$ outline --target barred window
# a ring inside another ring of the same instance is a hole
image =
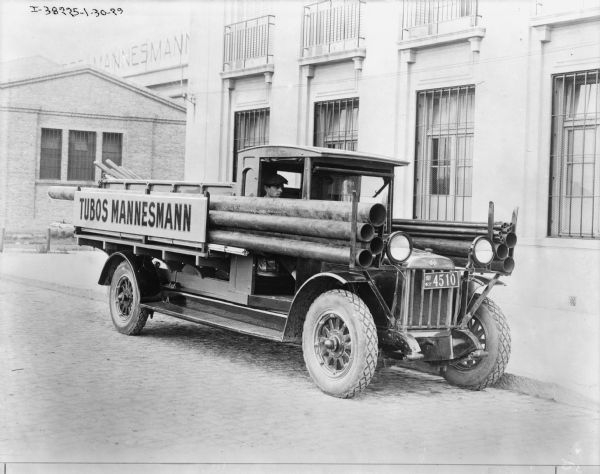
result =
[[[122,133],[103,133],[102,154],[102,161],[105,162],[108,158],[115,164],[120,166],[122,163]]]
[[[236,112],[234,116],[234,136],[233,159],[233,181],[237,180],[237,163],[239,150],[260,145],[268,144],[269,140],[269,124],[270,114],[268,108]]]
[[[321,147],[356,151],[357,147],[358,133],[358,122],[359,102],[359,98],[351,98],[332,101],[320,102],[315,103],[314,144]]]
[[[69,130],[69,145],[68,168],[67,180],[93,181],[95,176],[94,170],[94,166],[96,142],[96,132]]]
[[[424,91],[418,92],[417,104],[416,154],[414,214],[416,218],[438,220],[468,220],[470,216],[472,193],[473,118],[475,86],[465,86]]]
[[[600,94],[599,83],[600,69],[556,75],[553,78],[552,132],[549,235],[559,237],[600,238]]]
[[[53,179],[60,180],[61,176],[62,133],[62,130],[56,129],[42,128],[41,133],[40,169],[39,174],[39,179]]]

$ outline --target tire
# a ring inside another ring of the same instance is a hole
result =
[[[377,363],[378,349],[377,331],[371,313],[363,301],[356,295],[348,291],[335,289],[324,293],[316,298],[308,310],[304,324],[302,339],[303,353],[306,366],[313,381],[324,393],[340,398],[351,398],[366,388],[373,377]]]
[[[486,298],[468,324],[468,328],[479,339],[488,355],[478,360],[467,360],[459,361],[449,364],[444,374],[444,378],[450,383],[457,386],[473,390],[481,390],[496,383],[502,377],[510,356],[511,346],[511,339],[509,326],[501,309],[491,300]]]
[[[109,305],[112,321],[115,327],[120,333],[128,335],[136,335],[140,334],[146,323],[148,316],[148,312],[140,308],[140,293],[132,267],[126,260],[119,264],[114,273],[111,280],[109,292]]]

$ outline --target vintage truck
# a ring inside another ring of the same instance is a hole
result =
[[[109,255],[98,281],[108,287],[110,315],[118,332],[137,336],[154,312],[283,343],[301,344],[306,366],[315,384],[325,393],[348,399],[368,387],[380,357],[431,364],[452,384],[471,389],[483,389],[501,378],[510,355],[510,336],[506,317],[487,295],[502,275],[511,274],[513,263],[507,264],[504,239],[492,217],[465,238],[455,238],[456,229],[470,223],[437,222],[446,233],[436,236],[437,227],[423,234],[395,229],[411,226],[412,220],[392,220],[394,169],[408,163],[372,154],[314,147],[284,146],[258,146],[239,152],[236,183],[169,182],[134,178],[125,171],[101,180],[98,187],[50,190],[52,198],[73,199],[75,234],[79,244],[101,249]],[[275,173],[288,181],[280,200],[262,197],[264,177]],[[517,225],[514,214],[511,230]]]

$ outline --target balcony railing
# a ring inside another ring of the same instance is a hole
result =
[[[273,58],[273,40],[274,16],[270,15],[269,15],[232,24],[225,26],[224,33],[224,44],[223,71],[226,72],[245,69],[271,63]]]
[[[363,47],[364,39],[361,35],[361,27],[362,13],[365,0],[329,0],[304,6],[302,57],[312,57],[339,51],[346,51]]]
[[[403,17],[402,40],[452,32],[472,27],[477,26],[478,16],[478,0],[403,0]]]

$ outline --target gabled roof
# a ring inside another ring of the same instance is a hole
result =
[[[73,68],[66,68],[52,71],[38,75],[12,80],[5,82],[0,82],[0,89],[4,89],[17,86],[52,80],[86,74],[90,74],[153,100],[157,101],[163,104],[185,112],[186,108],[177,103],[157,94],[146,88],[140,86],[114,75],[94,67],[88,66],[80,66]]]

